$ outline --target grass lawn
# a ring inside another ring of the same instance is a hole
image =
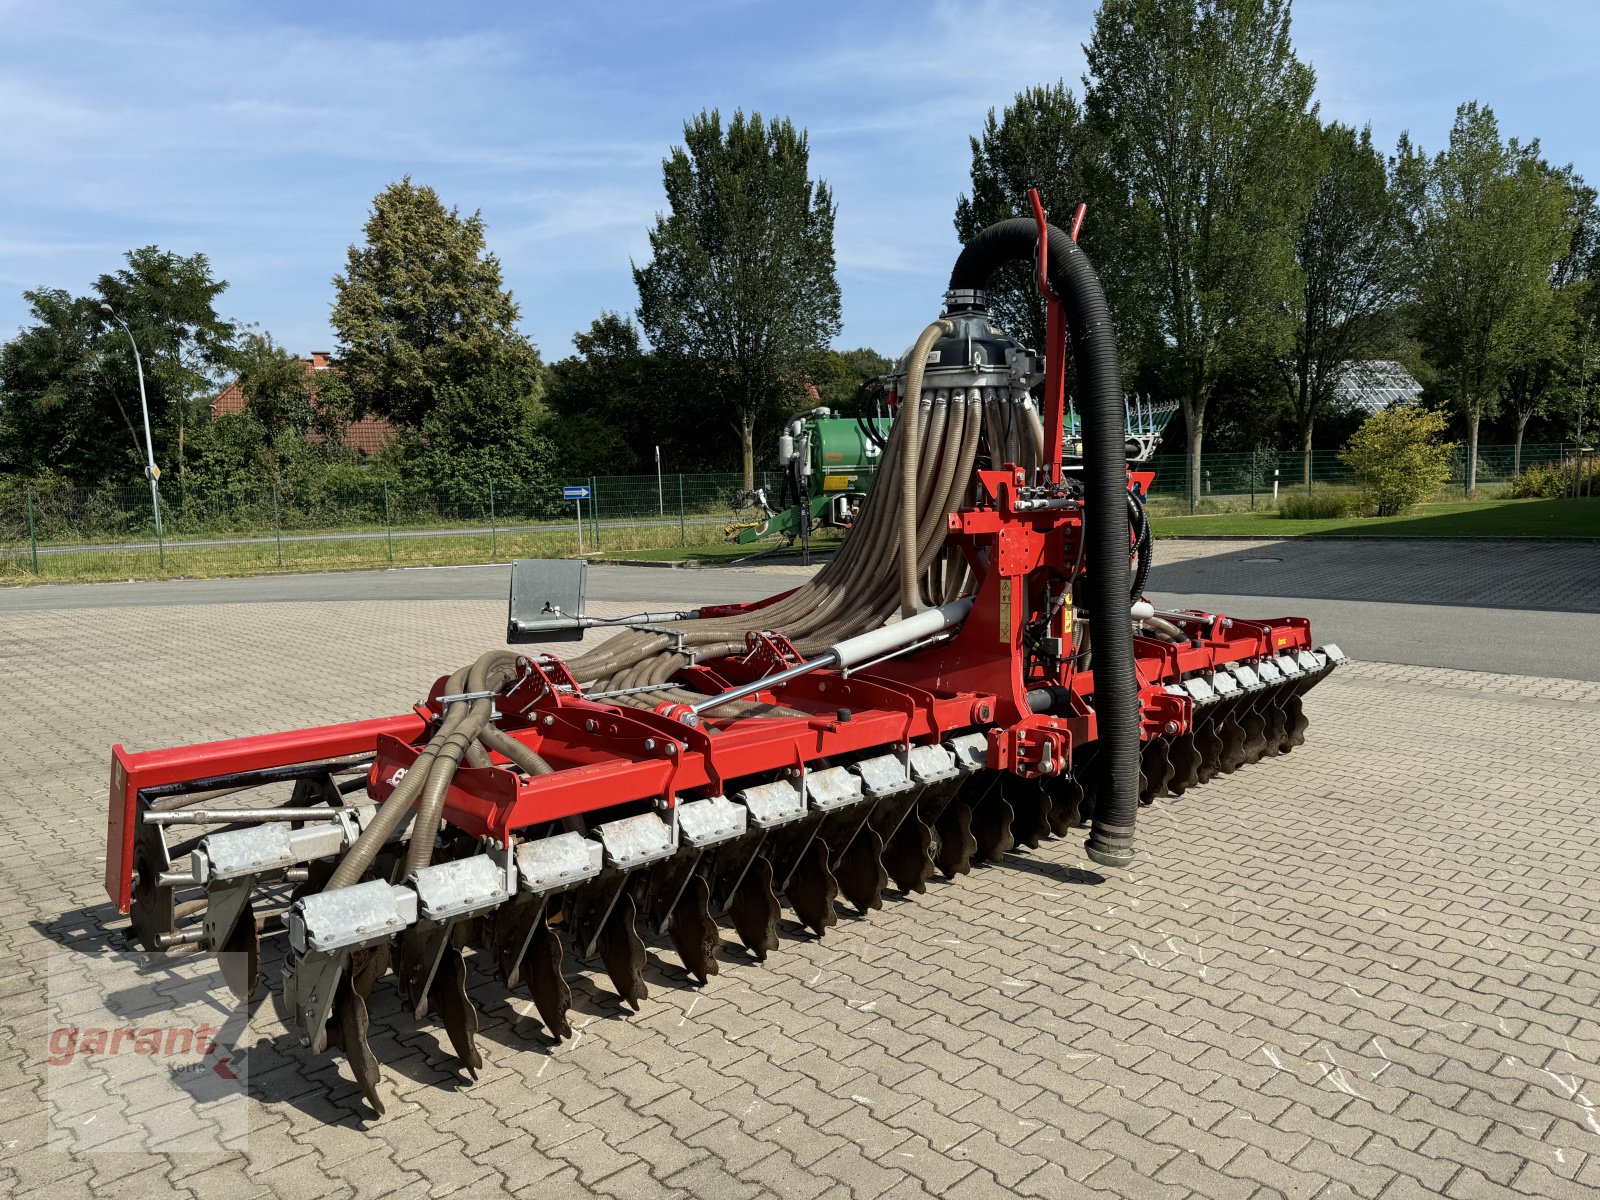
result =
[[[1600,539],[1600,499],[1472,501],[1421,505],[1406,516],[1378,518],[1353,517],[1311,520],[1287,520],[1271,512],[1152,516],[1155,537],[1244,537],[1270,539],[1298,536],[1375,536],[1432,538],[1509,538]]]
[[[413,536],[395,537],[391,545],[384,539],[331,539],[283,543],[281,549],[272,541],[226,546],[197,546],[168,542],[163,570],[156,550],[116,551],[89,549],[39,554],[40,575],[33,574],[31,556],[26,547],[0,552],[0,585],[198,578],[419,566],[505,562],[514,558],[575,556],[578,550],[576,529],[561,530]],[[591,536],[584,543],[593,560],[599,562],[668,541],[677,543],[681,534],[676,523],[666,526],[601,527],[601,553],[595,553]],[[720,526],[690,524],[681,535],[690,544],[653,552],[666,556],[686,556],[703,551],[722,552]]]

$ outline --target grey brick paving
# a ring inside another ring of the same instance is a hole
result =
[[[476,973],[486,1067],[475,1085],[454,1076],[435,1027],[402,1017],[388,983],[375,1000],[373,1042],[384,1064],[389,1117],[368,1127],[350,1115],[355,1089],[342,1060],[304,1061],[278,1047],[283,1030],[269,999],[254,1017],[250,1152],[234,1157],[95,1153],[76,1159],[47,1149],[42,1111],[44,979],[48,956],[98,946],[116,925],[100,890],[106,756],[112,740],[141,748],[396,712],[498,635],[500,600],[122,607],[0,616],[0,652],[10,701],[0,751],[0,1193],[21,1196],[565,1196],[1232,1196],[1591,1195],[1600,1183],[1600,1028],[1593,1017],[1600,836],[1592,819],[1600,684],[1356,663],[1311,693],[1309,745],[1144,812],[1137,866],[1100,880],[1072,839],[842,922],[821,942],[792,935],[766,965],[729,960],[708,988],[693,989],[660,946],[644,1012],[626,1013],[592,970],[575,972],[575,1040],[552,1050],[538,1036],[530,1004]]]

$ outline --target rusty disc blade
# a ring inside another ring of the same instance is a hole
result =
[[[522,961],[522,972],[531,998],[550,1036],[558,1042],[573,1035],[568,1015],[571,999],[571,991],[562,973],[563,952],[559,937],[546,921],[541,920],[537,926]]]
[[[226,940],[220,948],[220,964],[225,983],[237,999],[247,1004],[255,994],[260,984],[260,940],[251,903],[247,901]]]
[[[839,886],[830,868],[828,847],[820,836],[814,838],[796,864],[786,888],[786,896],[802,925],[821,938],[828,927],[837,923],[836,902]]]
[[[778,947],[779,904],[773,889],[773,872],[771,862],[763,855],[758,855],[753,861],[727,906],[730,918],[741,941],[758,960],[764,960],[770,951]]]
[[[932,831],[917,811],[911,811],[884,848],[882,860],[885,871],[903,892],[924,893],[935,868],[932,856]]]
[[[711,914],[709,887],[702,875],[695,874],[688,881],[673,911],[667,931],[690,976],[703,986],[719,969],[716,951],[720,943],[718,928]]]
[[[624,892],[613,906],[599,937],[597,948],[603,964],[614,987],[623,1001],[637,1011],[649,993],[643,977],[645,949],[635,927],[636,907],[630,893]]]
[[[453,944],[446,944],[429,990],[429,1006],[438,1016],[445,1029],[454,1052],[470,1076],[475,1080],[483,1064],[475,1040],[479,1025],[477,1011],[467,994],[465,960],[460,948]]]
[[[883,908],[882,893],[890,881],[882,862],[884,843],[877,831],[869,824],[862,827],[832,868],[841,893],[860,913]]]

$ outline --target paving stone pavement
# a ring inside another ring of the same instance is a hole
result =
[[[696,989],[659,945],[644,1011],[631,1015],[591,971],[574,979],[576,1039],[550,1050],[527,1003],[475,971],[486,1067],[476,1084],[456,1076],[435,1025],[403,1017],[388,982],[375,997],[373,1037],[390,1113],[370,1125],[354,1116],[356,1090],[343,1060],[291,1054],[273,999],[261,1000],[252,1027],[249,1152],[237,1155],[63,1154],[46,1148],[44,976],[50,956],[91,951],[121,926],[100,886],[108,745],[144,748],[402,711],[441,673],[497,642],[504,616],[498,600],[31,611],[0,617],[8,731],[0,741],[0,1193],[11,1196],[377,1197],[461,1194],[782,1197],[1591,1195],[1600,1184],[1600,1028],[1594,1018],[1600,834],[1591,818],[1600,685],[1358,662],[1310,693],[1308,745],[1141,813],[1139,862],[1128,872],[1091,870],[1076,839],[1055,841],[856,920],[846,914],[821,942],[794,932],[766,964],[745,963],[730,943],[720,976]]]
[[[1156,544],[1150,588],[1155,591],[1413,603],[1531,611],[1600,613],[1600,546],[1588,541],[1427,540],[1356,537],[1236,541],[1161,539]]]

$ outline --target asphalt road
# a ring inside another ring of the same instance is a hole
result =
[[[509,595],[509,564],[453,566],[175,581],[51,585],[0,590],[0,612],[207,604],[488,599]],[[592,564],[588,574],[588,597],[594,600],[637,601],[652,608],[693,607],[701,603],[750,601],[796,585],[793,569],[741,568],[692,570]]]
[[[1600,548],[1589,545],[1301,541],[1268,543],[1159,543],[1149,593],[1164,608],[1196,607],[1242,616],[1302,615],[1311,618],[1319,641],[1336,641],[1350,656],[1371,661],[1600,682]],[[65,585],[0,590],[0,631],[6,612],[158,606],[329,601],[498,599],[508,592],[506,566],[471,566],[152,583]],[[690,571],[598,564],[589,571],[589,598],[657,609],[756,599],[794,586],[805,574],[800,568],[721,568]]]

